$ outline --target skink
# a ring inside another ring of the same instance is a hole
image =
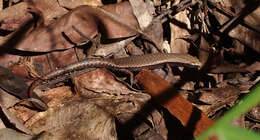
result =
[[[192,67],[198,67],[202,66],[198,59],[192,56],[187,54],[165,53],[157,53],[153,54],[148,54],[136,56],[127,57],[123,58],[112,59],[106,58],[88,58],[83,61],[69,65],[63,68],[58,69],[44,76],[40,79],[33,82],[30,88],[29,93],[29,97],[32,97],[33,92],[34,88],[38,86],[41,82],[49,80],[70,72],[81,70],[87,68],[99,68],[101,67],[113,69],[126,69],[134,71],[136,71],[140,70],[144,68],[155,68],[159,66],[167,63],[171,65],[176,65]],[[33,103],[36,107],[42,110],[46,110],[47,109],[41,107],[35,103]]]

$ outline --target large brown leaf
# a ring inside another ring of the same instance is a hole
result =
[[[74,9],[59,19],[54,23],[47,26],[41,27],[37,29],[32,32],[21,41],[16,47],[16,49],[27,51],[40,52],[50,52],[48,51],[67,49],[72,47],[76,44],[80,44],[86,40],[73,30],[72,25],[73,25],[83,33],[90,37],[94,37],[100,31],[103,37],[110,38],[114,38],[127,37],[135,34],[135,32],[120,23],[103,12],[98,8],[93,7],[89,6],[81,6]],[[139,26],[132,12],[131,7],[128,2],[124,2],[118,4],[105,6],[101,8],[115,16],[120,20],[136,28]],[[68,37],[72,42],[68,41]]]

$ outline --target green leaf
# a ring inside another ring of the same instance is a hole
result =
[[[243,129],[241,128],[237,128],[236,127],[236,131],[231,130],[225,128],[230,128],[229,124],[234,118],[239,116],[246,112],[255,105],[260,102],[260,84],[258,84],[256,88],[252,89],[250,93],[245,97],[236,105],[232,108],[222,117],[217,121],[216,120],[215,124],[200,136],[196,139],[199,140],[206,140],[206,139],[214,134],[222,136],[226,136],[227,135],[219,135],[221,134],[225,134],[230,131],[229,135],[230,137],[232,132],[233,134],[231,135],[238,135],[238,137],[241,133],[240,132],[239,134],[237,129]],[[245,134],[246,139],[250,139],[251,140],[251,136],[250,138],[252,132],[251,131],[249,136],[249,134],[242,133],[243,134]],[[252,139],[256,137],[253,133],[252,135]],[[259,135],[258,138],[259,139],[260,139]],[[244,138],[242,135],[241,138],[243,137]],[[226,137],[222,137],[224,138]]]
[[[254,140],[260,140],[260,134],[241,128],[229,125],[223,125],[216,133],[218,138],[220,139],[218,140],[247,140],[245,139]]]
[[[239,116],[251,109],[254,106],[260,102],[260,84],[258,84],[257,87],[252,90],[251,91],[247,96],[242,99],[239,103],[232,108],[221,118],[220,118],[216,124],[226,124],[233,120],[234,118]]]

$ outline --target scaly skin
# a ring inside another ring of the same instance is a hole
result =
[[[186,54],[164,53],[158,53],[154,54],[147,54],[138,56],[134,56],[122,58],[113,59],[101,58],[88,58],[83,61],[69,65],[63,68],[58,69],[44,76],[40,79],[33,82],[30,88],[29,93],[29,97],[32,97],[33,92],[34,88],[35,88],[44,81],[47,81],[54,78],[67,73],[80,70],[87,68],[99,68],[101,67],[113,69],[125,69],[133,71],[137,71],[142,69],[145,68],[155,68],[167,63],[171,65],[176,65],[192,67],[198,67],[202,66],[198,59],[190,55]],[[33,103],[36,107],[42,110],[46,110],[46,108],[42,108],[41,106],[36,103]]]

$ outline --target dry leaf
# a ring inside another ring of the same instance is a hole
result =
[[[82,99],[73,100],[66,103],[62,107],[54,109],[50,109],[45,112],[35,115],[31,120],[26,123],[29,124],[34,124],[30,127],[35,134],[38,134],[43,131],[45,131],[48,133],[43,134],[40,139],[44,140],[51,139],[63,140],[64,139],[74,139],[83,140],[88,139],[92,140],[96,139],[105,140],[110,139],[112,140],[117,139],[115,124],[113,116],[106,112],[101,108],[94,104],[90,101]]]
[[[31,14],[27,12],[28,4],[27,4],[23,2],[20,3],[15,5],[7,8],[1,11],[0,12],[0,17],[1,29],[9,31],[15,31],[19,29],[22,25],[28,21],[33,18]],[[2,42],[1,43],[2,45]]]
[[[74,26],[84,34],[92,38],[98,33],[96,32],[101,32],[102,37],[109,38],[114,38],[127,37],[135,34],[136,32],[119,23],[105,14],[97,8],[88,6],[81,6],[74,9],[59,19],[54,23],[48,26],[39,28],[30,33],[30,35],[24,38],[16,47],[16,49],[27,51],[40,52],[47,52],[57,50],[61,50],[68,49],[72,47],[76,44],[80,44],[87,41],[82,37],[78,34],[72,29],[72,25]],[[103,8],[112,14],[116,16],[126,23],[134,27],[138,27],[137,21],[135,20],[130,7],[129,3],[125,2],[120,4],[104,6]],[[73,42],[73,44],[70,43]]]
[[[196,114],[200,116],[198,120],[192,120],[197,122],[192,122],[197,126],[193,126],[194,130],[192,129],[193,137],[197,137],[213,124],[213,121],[210,119],[202,112],[198,109],[195,109],[192,104],[181,96],[179,94],[180,91],[176,91],[176,87],[172,87],[171,84],[151,72],[143,70],[137,76],[138,80],[144,87],[153,97],[155,100],[166,108],[167,108],[170,113],[180,120],[183,125],[188,128],[189,128],[190,121],[191,117],[196,117],[191,115]],[[160,81],[160,84],[157,83]]]
[[[186,28],[189,28],[187,27],[190,23],[189,24],[189,20],[185,12],[186,11],[183,11],[174,16],[174,20],[177,20],[175,24],[174,21],[171,24],[170,22],[171,34],[171,43],[170,41],[171,48],[171,52],[174,53],[187,53],[189,48],[189,43],[183,40],[178,39],[189,35],[188,31],[186,29],[182,29],[182,28],[179,24],[178,26],[179,21],[181,23],[186,23]]]
[[[60,17],[68,12],[66,9],[60,6],[59,5],[57,1],[58,0],[25,0],[27,4],[28,4],[30,8],[32,8],[31,10],[35,12],[40,15],[43,20],[43,21],[45,25],[49,25],[51,23],[56,21],[56,19],[60,18]]]
[[[10,123],[16,127],[14,128],[16,128],[21,131],[27,134],[33,135],[31,134],[33,134],[22,122],[11,113],[3,106],[1,104],[1,109],[7,119],[8,119],[9,123]]]
[[[71,0],[58,0],[59,5],[62,7],[64,7],[68,9],[72,9],[82,5],[97,6],[101,6],[103,5],[101,1],[102,0],[75,0],[77,1]]]
[[[0,139],[3,140],[29,140],[33,139],[33,137],[29,135],[24,135],[26,134],[19,133],[11,129],[7,128],[5,129],[0,129]]]
[[[13,95],[21,99],[25,99],[28,98],[27,94],[28,86],[27,86],[22,78],[18,77],[12,73],[9,69],[2,67],[0,67],[0,88],[4,89],[4,90]]]

